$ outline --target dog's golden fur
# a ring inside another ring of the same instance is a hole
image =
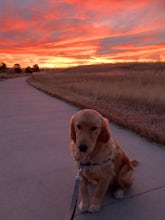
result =
[[[79,207],[81,211],[88,211],[92,213],[96,212],[100,209],[101,201],[109,185],[113,184],[116,190],[113,195],[117,198],[122,198],[126,189],[131,186],[133,180],[132,176],[134,163],[127,156],[117,143],[112,139],[108,123],[108,120],[101,115],[97,111],[89,109],[84,109],[72,116],[70,128],[71,128],[71,152],[74,159],[78,166],[82,163],[90,162],[91,163],[99,164],[98,166],[94,166],[84,167],[81,173],[82,179],[80,183],[80,188],[81,198],[80,202]],[[89,194],[87,187],[88,183],[96,185],[94,193],[90,201]],[[102,161],[108,161],[105,163]]]

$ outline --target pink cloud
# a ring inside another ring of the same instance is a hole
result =
[[[30,55],[40,61],[44,64],[44,55],[46,65],[50,62],[51,58],[58,57],[62,60],[69,59],[74,59],[72,62],[82,63],[87,62],[95,57],[99,60],[107,57],[116,59],[121,57],[126,59],[131,56],[134,60],[138,53],[139,59],[144,55],[152,58],[158,56],[164,57],[164,50],[165,36],[164,25],[165,15],[164,11],[165,7],[165,2],[160,0],[141,0],[136,2],[128,0],[119,1],[113,0],[95,0],[91,1],[73,0],[61,0],[57,1],[51,0],[41,0],[39,5],[38,1],[32,0],[15,1],[10,0],[0,3],[1,11],[0,18],[2,23],[0,33],[0,56],[6,54],[10,55],[10,62],[13,53],[13,63],[15,58],[16,54],[21,58],[21,54],[28,54],[26,61],[31,62]],[[160,49],[160,44],[164,48]],[[42,59],[38,59],[40,55]]]

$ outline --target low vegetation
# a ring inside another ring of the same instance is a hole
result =
[[[15,73],[11,72],[13,73],[9,73],[3,72],[5,73],[0,73],[0,81],[7,80],[5,79],[10,79],[18,77],[24,77],[29,76],[32,74],[26,73],[20,73],[22,74],[18,73]]]
[[[33,65],[33,67],[27,66],[26,68],[22,69],[20,64],[18,63],[14,64],[13,68],[8,68],[6,64],[7,63],[1,62],[0,63],[0,81],[5,80],[3,79],[8,79],[18,77],[23,77],[28,76],[34,72],[39,72],[40,70],[39,65],[37,64]]]
[[[161,144],[165,144],[165,63],[151,63],[147,64],[143,63],[135,64],[110,64],[87,66],[58,70],[52,70],[43,74],[35,74],[27,81],[32,85],[39,89],[44,91],[53,96],[60,98],[80,107],[85,108],[92,108],[97,110],[114,122],[134,131],[144,137],[150,140]]]

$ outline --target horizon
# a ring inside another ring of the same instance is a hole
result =
[[[0,61],[5,63],[12,68],[15,63],[19,63],[24,68],[32,65],[37,64],[42,68],[60,68],[85,65],[111,63],[148,62],[165,62],[165,31],[164,27],[165,15],[165,4],[164,0],[141,0],[137,2],[129,0],[123,0],[122,3],[114,0],[105,0],[101,1],[97,0],[89,1],[85,2],[80,0],[60,0],[56,1],[50,0],[24,0],[20,2],[19,0],[10,0],[0,3],[1,12],[0,17],[1,21],[0,42]]]
[[[33,68],[34,65],[38,65],[40,70],[40,71],[45,69],[45,70],[62,69],[78,68],[81,67],[79,68],[88,67],[96,67],[108,65],[115,67],[113,66],[119,67],[124,65],[128,66],[131,65],[129,66],[140,65],[149,65],[149,68],[154,65],[155,66],[159,65],[160,68],[160,65],[165,65],[165,61],[157,61],[145,62],[141,62],[137,61],[139,62],[124,62],[108,63],[101,63],[85,64],[71,66],[61,67],[51,67],[47,66],[43,67],[38,64],[32,64],[28,66],[22,66],[18,63],[16,64],[20,65],[20,68],[23,70],[27,68],[28,67]],[[8,66],[6,62],[2,62],[1,64],[0,62],[0,67],[2,63],[6,64],[6,68],[9,69],[14,69],[14,65],[17,65],[15,64],[12,66]]]

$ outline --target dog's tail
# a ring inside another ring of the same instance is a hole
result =
[[[133,167],[137,167],[139,164],[140,163],[136,160],[131,160],[131,163]]]

